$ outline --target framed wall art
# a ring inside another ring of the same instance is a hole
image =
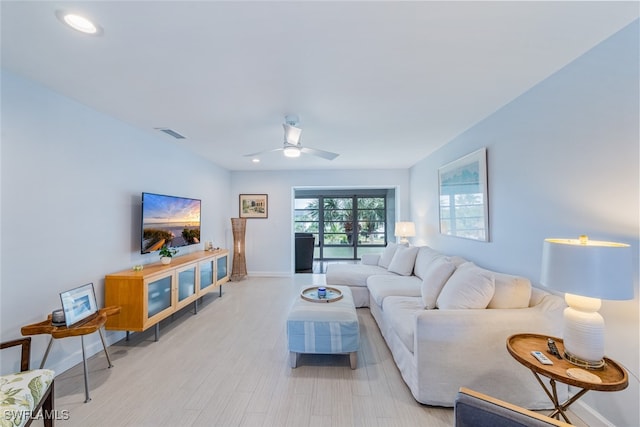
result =
[[[239,194],[239,218],[268,218],[268,194]]]
[[[483,148],[443,166],[438,170],[439,180],[439,199],[440,233],[447,235],[483,241],[489,241],[489,232],[487,188],[486,148]]]

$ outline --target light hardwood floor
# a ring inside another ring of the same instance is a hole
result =
[[[351,371],[347,355],[303,355],[297,369],[289,368],[286,341],[286,318],[288,310],[301,287],[323,283],[324,275],[300,274],[292,278],[253,278],[225,284],[222,298],[215,294],[205,296],[196,316],[189,307],[161,324],[160,341],[154,342],[153,330],[131,335],[129,343],[123,340],[109,347],[114,368],[108,369],[104,353],[99,353],[89,360],[91,402],[84,404],[83,371],[80,364],[56,377],[56,410],[68,411],[69,419],[57,421],[59,426],[371,426],[453,426],[453,409],[432,407],[417,403],[404,383],[368,309],[357,309],[361,330],[361,348],[358,355],[358,368]]]

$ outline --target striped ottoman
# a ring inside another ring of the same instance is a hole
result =
[[[287,322],[288,348],[290,352],[290,361],[292,369],[296,367],[299,353],[328,354],[349,354],[351,369],[356,369],[357,363],[357,351],[359,347],[359,324],[353,299],[350,288],[346,286],[332,286],[342,292],[343,298],[337,301],[328,303],[319,303],[302,300],[301,296],[297,296],[289,314]]]

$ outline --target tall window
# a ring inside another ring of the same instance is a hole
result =
[[[387,241],[386,200],[386,195],[363,195],[337,196],[320,194],[315,196],[296,197],[294,219],[296,232],[314,233],[316,244],[314,259],[358,259],[363,253],[372,252],[378,252],[380,247],[384,247]]]

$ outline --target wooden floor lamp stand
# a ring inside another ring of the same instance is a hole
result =
[[[245,250],[245,242],[246,218],[231,218],[233,236],[234,242],[232,272],[230,280],[237,281],[244,279],[247,276]]]

